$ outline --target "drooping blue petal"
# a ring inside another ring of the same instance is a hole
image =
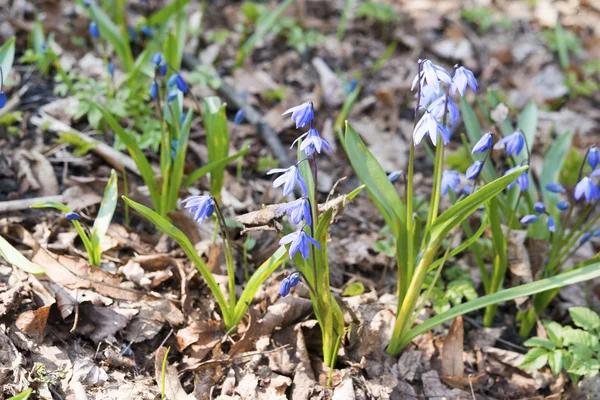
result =
[[[158,94],[158,85],[156,81],[153,81],[151,84],[150,91],[150,95],[152,100],[156,99],[156,98]]]
[[[287,277],[290,283],[290,287],[292,287],[292,288],[298,285],[300,281],[301,277],[301,276],[300,272],[296,271],[295,271]]]
[[[299,149],[308,156],[312,155],[315,151],[320,154],[323,148],[331,153],[331,149],[327,141],[321,138],[317,130],[311,127],[307,134],[306,139],[302,143]]]
[[[293,224],[298,225],[304,220],[309,227],[312,222],[311,210],[309,201],[306,197],[302,197],[294,201],[283,204],[276,212],[277,214],[285,212],[288,216],[289,215]]]
[[[314,115],[314,110],[312,101],[309,101],[302,104],[288,109],[281,115],[285,115],[291,113],[291,118],[296,124],[296,128],[300,128],[305,126],[312,122]]]
[[[478,177],[481,171],[483,166],[483,162],[479,160],[477,160],[468,168],[465,174],[467,178],[467,179],[472,180]]]
[[[238,125],[239,125],[244,121],[245,117],[245,113],[243,109],[239,109],[236,113],[234,117],[234,123]]]
[[[568,209],[570,205],[569,202],[565,201],[559,201],[556,206],[559,210],[563,211]]]
[[[510,183],[507,187],[509,191],[514,185],[518,183],[521,192],[526,191],[529,185],[529,179],[527,171],[525,171],[514,181]],[[517,166],[510,169],[505,172],[505,176],[511,173],[520,167]]]
[[[546,210],[545,204],[542,202],[536,202],[533,207],[535,212],[540,213],[544,213]]]
[[[170,87],[171,87],[177,84],[177,79],[178,75],[176,74],[172,74],[167,81],[167,86]]]
[[[472,150],[472,154],[474,154],[484,152],[488,150],[492,144],[493,139],[492,136],[493,136],[492,132],[487,132],[489,133],[484,134],[480,139],[475,145]]]
[[[450,96],[448,99],[448,105],[446,109],[446,97],[440,97],[431,103],[428,109],[434,116],[438,121],[443,119],[445,110],[450,116],[450,121],[453,126],[455,126],[460,116],[460,111],[458,107],[454,102]]]
[[[193,219],[200,225],[204,220],[212,215],[214,211],[214,199],[212,196],[204,195],[198,196],[191,196],[183,200],[182,203],[185,209],[194,214]]]
[[[597,147],[595,146],[591,146],[588,152],[588,163],[593,171],[594,170],[595,170],[599,162],[599,152]]]
[[[78,213],[74,212],[69,212],[65,214],[65,218],[68,220],[72,221],[76,221],[80,220],[80,216]]]
[[[158,52],[154,54],[152,58],[152,64],[156,67],[157,67],[161,64],[162,60],[162,53]]]
[[[527,215],[521,218],[520,222],[525,225],[527,225],[536,222],[538,218],[537,215],[531,214],[532,215]]]
[[[440,87],[439,82],[441,81],[451,86],[452,79],[449,73],[444,68],[440,66],[435,64],[426,58],[425,60],[420,60],[421,66],[421,71],[420,78],[418,74],[413,80],[411,88],[411,92],[415,87],[419,79],[421,79],[420,85],[423,87],[427,84],[433,89],[436,94],[440,92]]]
[[[478,83],[472,71],[464,67],[461,66],[455,69],[451,85],[451,91],[453,95],[456,95],[457,90],[463,98],[464,96],[468,85],[475,94],[478,86]]]
[[[516,154],[517,156],[521,152],[525,144],[525,140],[523,135],[521,131],[518,130],[513,133],[501,139],[493,148],[497,149],[505,147],[508,155]]]
[[[591,203],[600,199],[600,189],[596,185],[590,178],[586,176],[576,185],[574,193],[575,200],[579,200],[584,196],[587,203]]]
[[[549,231],[554,233],[555,231],[556,233],[556,226],[554,218],[550,215],[548,215],[546,219],[546,224]]]
[[[284,245],[290,243],[289,254],[290,260],[299,251],[305,260],[309,257],[309,243],[312,243],[316,248],[321,249],[320,245],[317,241],[306,234],[302,228],[298,230],[285,236],[280,240],[279,244]]]
[[[440,123],[438,121],[433,114],[428,111],[427,110],[415,127],[413,134],[413,138],[415,146],[419,144],[425,136],[429,135],[433,145],[437,145],[438,132],[440,132],[443,141],[446,145],[449,141],[449,133],[444,126]]]
[[[392,183],[393,183],[401,176],[403,172],[400,170],[394,170],[396,171],[392,171],[388,176],[388,180]],[[443,183],[442,184],[443,186]]]
[[[96,23],[97,22],[91,21],[89,25],[89,32],[91,36],[95,39],[98,39],[100,35],[98,27]]]
[[[286,278],[283,279],[280,285],[279,294],[282,297],[286,297],[289,293],[291,289],[291,285],[289,280],[287,276]]]
[[[283,195],[286,196],[292,194],[296,184],[298,183],[302,190],[305,195],[307,194],[307,188],[303,178],[299,171],[298,167],[294,165],[286,169],[281,169],[279,168],[273,169],[267,172],[267,175],[284,172],[283,174],[276,179],[273,183],[274,189],[283,185]]]
[[[176,84],[179,90],[183,93],[187,93],[188,89],[188,88],[185,82],[182,77],[178,74],[176,74]]]

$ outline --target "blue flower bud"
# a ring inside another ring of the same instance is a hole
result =
[[[549,215],[546,220],[546,224],[549,231],[551,232],[555,232],[556,230],[556,225],[553,217]]]
[[[91,21],[89,25],[89,32],[90,34],[94,39],[98,39],[100,34],[99,31],[97,24],[93,21]]]
[[[167,85],[168,87],[172,87],[172,86],[176,85],[177,81],[177,74],[172,74],[167,81]]]
[[[348,86],[348,93],[352,93],[356,88],[358,84],[358,80],[357,79],[353,79]]]
[[[388,180],[392,183],[393,183],[402,176],[402,171],[400,170],[395,170],[388,175]]]
[[[135,41],[137,38],[137,33],[136,29],[132,25],[128,25],[127,28],[128,34],[131,41]]]
[[[279,291],[279,295],[282,297],[286,297],[289,294],[291,287],[289,279],[287,277],[282,280]]]
[[[182,77],[178,74],[176,76],[176,84],[179,90],[184,93],[187,93],[188,89],[188,88]]]
[[[546,185],[546,189],[551,192],[556,193],[560,193],[564,191],[565,190],[563,186],[558,183],[550,183]]]
[[[588,163],[592,169],[593,170],[596,168],[599,162],[599,155],[598,148],[595,146],[591,146],[588,152]]]
[[[480,140],[475,145],[472,150],[472,154],[483,152],[487,151],[490,147],[492,144],[493,139],[492,136],[492,132],[487,132],[489,133],[484,134]]]
[[[600,228],[595,230],[594,230],[592,234],[593,237],[595,238],[600,237]]]
[[[290,283],[290,287],[292,288],[296,286],[297,286],[300,281],[301,276],[299,272],[295,272],[289,275],[287,279],[288,279]]]
[[[107,67],[108,71],[109,74],[111,78],[114,77],[114,70],[115,68],[113,63],[111,62],[109,62]]]
[[[80,216],[78,213],[74,212],[69,212],[65,214],[65,218],[70,221],[76,221],[80,220]]]
[[[539,213],[543,213],[546,211],[546,207],[545,207],[544,203],[540,202],[536,202],[533,207],[535,211],[535,212]]]
[[[579,242],[579,246],[581,246],[589,241],[593,235],[589,232],[585,232],[581,237]]]
[[[0,94],[0,109],[4,108],[7,102],[7,97],[5,92],[3,91],[1,91]]]
[[[152,64],[156,67],[160,65],[162,61],[162,54],[159,52],[158,52],[154,54],[152,58]]]
[[[472,180],[476,178],[480,173],[483,165],[483,162],[478,160],[474,163],[467,169],[466,174],[467,179]]]
[[[169,91],[167,97],[168,97],[168,101],[173,101],[176,97],[177,99],[177,90],[175,89],[173,89]]]
[[[145,25],[143,25],[140,27],[140,31],[145,35],[149,37],[152,37],[154,33],[152,29],[149,27]]]
[[[160,65],[158,69],[160,75],[164,77],[167,73],[167,65],[168,64],[164,63]]]
[[[90,2],[89,0],[85,0],[83,1],[83,5],[85,8],[89,8],[90,6]]]
[[[239,109],[236,113],[234,117],[234,123],[239,125],[240,124],[244,121],[245,117],[245,113],[243,109]]]
[[[153,81],[150,88],[150,95],[153,100],[156,99],[156,98],[158,94],[158,86],[157,82]]]
[[[559,210],[563,211],[569,208],[570,204],[566,201],[559,201],[556,206]]]
[[[532,215],[527,215],[521,218],[520,222],[525,225],[527,225],[536,222],[538,218],[536,215],[530,214]]]

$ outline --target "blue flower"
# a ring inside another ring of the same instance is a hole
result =
[[[167,64],[165,63],[161,64],[160,65],[158,68],[159,74],[164,77],[167,73]]]
[[[487,132],[489,133],[484,134],[480,139],[475,145],[472,150],[472,154],[474,154],[484,152],[488,150],[492,144],[493,140],[492,136],[493,136],[492,132]]]
[[[549,231],[551,232],[555,232],[556,230],[556,225],[554,219],[551,215],[548,215],[546,220],[546,224]]]
[[[480,173],[483,166],[483,162],[478,160],[473,163],[467,170],[465,174],[467,178],[467,179],[472,180],[479,176]]]
[[[525,171],[514,181],[510,183],[507,187],[508,191],[509,190],[517,183],[519,184],[520,190],[521,192],[526,191],[529,185],[529,180],[528,173],[529,172]],[[519,166],[517,166],[506,171],[505,176],[513,172],[519,168]]]
[[[496,149],[506,147],[506,151],[508,155],[516,154],[517,156],[521,152],[525,144],[525,140],[523,134],[518,130],[513,133],[501,139],[494,147]]]
[[[441,120],[443,119],[444,115],[446,101],[445,97],[440,97],[432,102],[429,108],[430,112],[434,115],[436,119]],[[448,107],[447,111],[450,116],[450,120],[453,126],[455,126],[460,116],[460,112],[459,109],[450,96],[448,99]]]
[[[590,178],[586,176],[578,183],[575,188],[574,195],[575,199],[578,200],[585,196],[586,203],[591,203],[599,199],[600,199],[600,190]]]
[[[111,62],[109,62],[107,67],[108,71],[109,74],[111,78],[114,77],[114,70],[115,68],[113,63]]]
[[[162,53],[158,52],[154,54],[152,58],[152,64],[156,67],[157,67],[161,64],[163,56],[162,57]]]
[[[279,294],[281,297],[285,297],[290,293],[291,287],[291,283],[287,276],[286,278],[283,279],[280,285]]]
[[[600,169],[597,169],[595,170],[588,176],[593,177],[599,177],[600,175]]]
[[[93,21],[91,21],[89,25],[89,32],[90,34],[94,39],[98,39],[100,34],[99,31],[97,24]]]
[[[600,227],[599,229],[595,229],[592,234],[592,236],[596,238],[599,237],[600,237]]]
[[[290,281],[290,285],[292,288],[298,285],[300,281],[301,277],[301,276],[300,272],[296,271],[295,271],[286,278]]]
[[[283,185],[283,195],[286,196],[292,194],[297,182],[301,188],[304,195],[308,194],[307,193],[307,188],[304,180],[296,164],[286,169],[277,168],[269,170],[266,175],[270,175],[276,173],[284,173],[276,179],[273,183],[273,187],[276,188]]]
[[[293,142],[292,147],[299,140],[306,136],[306,139],[301,143],[300,150],[308,156],[312,155],[316,151],[320,154],[323,148],[324,148],[331,153],[331,149],[327,141],[321,138],[317,130],[311,127],[308,132],[302,135]]]
[[[569,208],[570,204],[566,201],[559,201],[556,206],[559,210],[563,211]]]
[[[131,41],[135,41],[137,38],[137,33],[136,29],[132,25],[128,25],[127,27],[127,31],[130,39]]]
[[[421,106],[426,107],[434,101],[443,96],[443,94],[438,92],[435,92],[435,88],[434,87],[430,85],[426,85],[421,88],[421,98],[419,104]],[[415,94],[415,98],[417,95],[419,94]]]
[[[172,74],[167,81],[167,86],[170,87],[175,86],[177,82],[177,78],[178,74],[174,73],[176,74]]]
[[[4,108],[7,102],[7,97],[5,92],[4,91],[0,91],[0,109]]]
[[[347,88],[347,93],[351,93],[355,90],[358,85],[358,81],[357,79],[353,79],[349,84]]]
[[[236,113],[234,117],[234,123],[238,125],[240,124],[244,121],[245,117],[245,113],[243,109],[239,109]]]
[[[546,189],[551,192],[556,193],[560,193],[564,191],[565,190],[563,186],[561,184],[557,183],[550,183],[546,185]]]
[[[157,82],[153,81],[151,84],[150,91],[150,95],[152,100],[156,99],[158,92],[158,86]]]
[[[74,212],[69,212],[65,214],[65,218],[70,221],[76,221],[80,220],[80,216],[78,213]]]
[[[145,35],[149,37],[152,37],[154,34],[153,29],[147,26],[148,25],[143,25],[140,27],[140,31]]]
[[[595,146],[591,146],[588,152],[588,163],[593,171],[597,166],[599,162],[599,152],[597,147]]]
[[[182,77],[178,74],[176,74],[176,84],[179,90],[184,93],[187,93],[188,89],[188,88],[185,82]]]
[[[442,67],[438,65],[433,64],[429,59],[421,60],[422,65],[420,76],[420,78],[418,73],[413,80],[411,88],[411,92],[416,87],[419,78],[421,80],[420,84],[422,88],[426,85],[431,85],[435,93],[439,93],[440,89],[439,81],[445,82],[446,84],[451,85],[452,83],[452,79],[449,73]]]
[[[469,195],[473,192],[473,187],[471,186],[465,186],[460,189],[459,193],[462,195],[468,196]]]
[[[177,99],[177,90],[175,89],[173,89],[169,91],[167,95],[168,101],[173,101],[176,97]]]
[[[461,66],[455,69],[450,89],[453,95],[456,95],[457,90],[463,98],[466,91],[468,85],[475,94],[478,84],[478,83],[472,71],[464,67]]]
[[[433,114],[428,111],[427,110],[415,127],[413,134],[413,138],[415,146],[419,144],[425,135],[429,135],[432,142],[435,147],[437,144],[437,134],[439,130],[442,138],[443,143],[446,144],[450,141],[449,133],[445,127],[440,123],[438,121]]]
[[[533,207],[535,212],[540,213],[544,213],[546,210],[546,208],[543,202],[536,202]]]
[[[579,241],[579,246],[581,246],[590,240],[593,235],[589,232],[585,232],[581,237]]]
[[[403,172],[400,170],[394,170],[396,171],[392,171],[388,176],[388,180],[392,183],[393,183],[401,176]],[[442,182],[442,187],[443,185],[443,180]]]
[[[285,236],[280,240],[279,244],[283,245],[291,243],[289,250],[289,254],[290,260],[299,250],[304,260],[306,260],[309,255],[309,243],[313,244],[316,248],[321,249],[320,244],[316,240],[305,233],[303,229],[298,230]]]
[[[281,115],[285,115],[291,113],[291,118],[296,124],[296,128],[301,128],[312,122],[314,115],[314,110],[312,101],[309,101],[294,107],[288,109]]]
[[[89,8],[90,6],[90,2],[89,0],[85,0],[83,1],[83,5],[85,8]]]
[[[302,220],[306,220],[306,224],[310,226],[312,222],[311,213],[311,209],[309,201],[306,197],[302,197],[294,201],[283,204],[276,212],[277,214],[285,212],[286,214],[290,216],[292,223],[296,225],[300,224]]]
[[[451,188],[454,192],[458,192],[458,187],[460,183],[460,177],[458,172],[453,170],[444,170],[442,175],[441,184],[441,191],[444,196],[448,193],[448,189]]]
[[[214,200],[212,196],[204,195],[198,196],[191,196],[182,201],[183,204],[185,204],[185,209],[194,214],[193,219],[200,225],[205,219],[213,214],[215,206],[214,205]]]
[[[525,225],[527,225],[536,222],[538,218],[537,215],[531,214],[532,215],[527,215],[521,218],[520,222]]]

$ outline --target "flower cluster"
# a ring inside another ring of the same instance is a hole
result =
[[[538,216],[542,215],[546,215],[546,225],[548,230],[553,233],[556,231],[556,224],[553,216],[547,212],[545,204],[541,202],[536,202],[533,207],[536,214],[525,215],[525,216],[521,218],[520,222],[525,225],[532,224],[538,220]]]
[[[281,297],[285,297],[289,294],[290,290],[299,284],[301,276],[299,272],[297,271],[291,274],[282,280],[280,287],[279,294]]]
[[[164,77],[167,75],[169,68],[174,72],[167,80],[166,85],[169,89],[167,96],[168,101],[171,101],[177,98],[178,92],[187,93],[188,91],[188,87],[178,71],[169,65],[163,58],[162,54],[159,52],[153,55],[152,62],[155,68],[155,76],[150,87],[150,95],[153,100],[157,98],[160,86],[159,84],[158,77]]]
[[[460,116],[459,108],[450,96],[459,94],[464,97],[468,86],[474,93],[477,89],[478,83],[471,71],[464,67],[456,65],[451,74],[445,69],[427,59],[419,60],[418,72],[413,80],[411,90],[418,88],[417,99],[417,112],[422,107],[425,112],[417,123],[413,132],[413,140],[415,146],[419,144],[425,136],[429,136],[432,143],[436,147],[438,138],[438,131],[444,145],[450,141],[451,132],[450,127],[447,123],[448,117],[452,126],[456,125]],[[444,95],[441,90],[441,83],[445,83],[447,87]]]

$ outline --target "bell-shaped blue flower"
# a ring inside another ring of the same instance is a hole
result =
[[[597,146],[593,146],[589,148],[587,160],[588,158],[588,163],[593,171],[594,170],[595,170],[598,165],[599,161],[599,152]]]
[[[176,74],[176,84],[178,89],[183,93],[187,93],[188,89],[187,85],[186,84],[182,77],[178,74]]]
[[[292,194],[296,184],[299,184],[301,188],[304,195],[308,194],[307,193],[307,188],[304,180],[296,164],[286,169],[276,168],[271,170],[267,172],[267,175],[278,173],[284,173],[276,179],[273,183],[274,189],[283,185],[283,195],[286,196]]]
[[[439,122],[431,112],[426,111],[415,127],[413,134],[413,138],[415,146],[419,144],[426,135],[429,135],[432,143],[435,147],[437,144],[438,132],[440,132],[442,138],[443,144],[449,143],[450,139],[449,131]]]
[[[287,277],[283,279],[280,285],[279,294],[282,297],[286,297],[290,292],[291,288],[291,284],[289,279],[288,278],[290,277]]]
[[[546,189],[551,192],[556,193],[560,193],[564,191],[565,190],[563,186],[561,184],[557,183],[550,183],[546,185]]]
[[[527,215],[521,218],[520,222],[525,225],[531,224],[537,221],[538,218],[537,215],[531,214],[532,215]]]
[[[556,205],[556,206],[559,210],[563,211],[568,209],[570,205],[569,202],[562,200],[564,201],[559,201]]]
[[[496,149],[506,147],[506,153],[509,155],[515,154],[518,155],[522,150],[525,144],[525,140],[523,135],[521,131],[518,130],[513,133],[501,139],[494,147]]]
[[[89,32],[91,36],[95,39],[98,39],[100,35],[98,27],[96,23],[97,22],[91,21],[89,25]]]
[[[478,83],[472,71],[462,66],[455,69],[450,88],[452,94],[456,95],[457,90],[463,98],[464,96],[468,85],[475,94],[478,86]]]
[[[545,204],[542,202],[536,202],[533,207],[535,212],[540,213],[544,213],[546,210]]]
[[[484,134],[475,145],[472,150],[472,154],[474,154],[484,152],[488,150],[492,144],[493,140],[492,136],[493,136],[492,132],[487,132],[489,133]]]
[[[289,254],[290,260],[299,251],[305,261],[309,255],[309,244],[313,244],[316,248],[321,249],[320,244],[313,238],[308,235],[302,228],[298,230],[285,236],[280,240],[279,244],[283,245],[291,243],[289,250]]]
[[[443,96],[443,94],[439,92],[436,92],[434,87],[430,85],[426,85],[421,88],[421,98],[419,104],[421,106],[426,107],[439,98]],[[417,94],[419,93],[415,94],[415,98],[419,95]]]
[[[146,25],[142,25],[140,28],[140,32],[149,37],[151,37],[155,34],[154,33],[153,29]]]
[[[388,180],[392,183],[393,183],[401,176],[403,172],[400,170],[394,170],[396,171],[392,171],[388,176]],[[442,184],[443,186],[443,183]]]
[[[70,221],[76,221],[80,220],[80,216],[78,213],[74,212],[69,212],[65,214],[65,218]]]
[[[483,162],[479,160],[473,163],[467,170],[465,174],[467,178],[467,179],[472,180],[478,177],[481,171],[483,166]]]
[[[5,92],[4,91],[0,91],[0,109],[4,108],[7,102],[7,96]]]
[[[290,218],[293,224],[298,225],[304,220],[308,226],[311,226],[312,220],[310,203],[306,197],[302,197],[294,201],[283,204],[276,212],[277,214],[285,212]]]
[[[158,67],[161,63],[163,58],[162,53],[158,52],[154,54],[152,58],[152,64],[156,67]]]
[[[282,115],[285,115],[291,113],[291,118],[296,124],[296,128],[300,128],[305,126],[311,123],[314,117],[314,110],[312,101],[309,101],[294,107],[292,107],[285,111]]]
[[[306,135],[306,139],[304,139],[300,147],[300,151],[304,152],[308,156],[312,155],[315,151],[320,154],[323,148],[331,153],[331,149],[327,141],[321,138],[317,130],[311,127],[308,132],[303,135],[294,141],[293,145],[299,140]]]
[[[529,184],[529,180],[528,173],[529,172],[525,171],[514,181],[510,183],[507,187],[509,191],[514,185],[518,183],[519,185],[520,191],[523,192],[528,189]],[[505,176],[513,172],[520,167],[517,166],[506,171]]]
[[[556,233],[556,226],[554,218],[550,215],[548,215],[546,219],[546,224],[549,231],[554,233],[555,231]]]
[[[440,86],[439,83],[441,81],[449,85],[453,84],[452,83],[452,79],[450,75],[447,70],[440,66],[435,64],[426,58],[425,60],[418,61],[422,64],[421,68],[420,78],[418,74],[413,80],[411,88],[411,92],[415,87],[419,79],[421,80],[420,84],[422,88],[427,84],[431,86],[435,93],[439,93]]]
[[[579,200],[584,196],[587,203],[591,203],[600,199],[600,189],[596,185],[590,178],[586,176],[576,185],[574,193],[575,200]]]
[[[453,126],[455,126],[460,116],[460,111],[458,107],[454,102],[450,96],[448,99],[448,105],[446,110],[446,98],[443,96],[432,102],[428,109],[434,116],[438,120],[442,120],[444,116],[444,110],[450,115],[450,121]]]
[[[441,192],[444,196],[448,193],[448,189],[451,188],[456,193],[460,184],[460,177],[458,172],[453,170],[444,170],[442,175],[441,184]]]
[[[473,187],[471,186],[465,186],[461,188],[459,192],[461,195],[468,196],[473,193]]]
[[[204,195],[198,196],[191,196],[183,200],[182,203],[185,204],[185,209],[194,214],[193,219],[200,225],[204,220],[212,215],[214,211],[214,199],[212,196]]]

